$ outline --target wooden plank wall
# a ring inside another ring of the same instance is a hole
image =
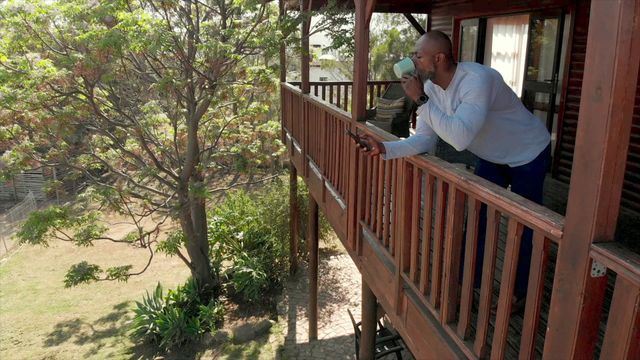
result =
[[[589,21],[590,1],[579,1],[576,8],[575,25],[572,42],[570,60],[569,75],[562,127],[560,131],[558,154],[553,166],[554,177],[568,184],[571,172],[581,93]],[[640,213],[640,76],[639,78],[636,93],[632,130],[628,152],[626,170],[621,202],[622,207]]]
[[[554,160],[553,171],[554,177],[566,183],[569,183],[572,164],[579,110],[585,59],[589,20],[590,1],[585,1],[577,5],[573,35],[571,42],[570,60],[568,80],[564,111],[562,113],[563,120],[559,135],[557,154]]]
[[[42,201],[46,200],[47,196],[44,190],[45,182],[49,180],[48,178],[44,176],[42,170],[31,170],[14,176],[13,181],[2,184],[0,184],[0,201],[18,201],[22,200],[27,196],[29,192],[33,192],[33,193],[37,201]]]

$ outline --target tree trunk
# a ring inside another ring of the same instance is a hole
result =
[[[191,271],[193,279],[196,281],[202,294],[213,297],[218,296],[220,289],[220,281],[217,274],[213,273],[209,257],[209,246],[208,241],[205,199],[196,195],[186,195],[188,199],[180,211],[180,223],[185,236],[186,242],[185,246],[191,262]]]

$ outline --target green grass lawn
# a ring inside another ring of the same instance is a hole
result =
[[[78,248],[70,244],[53,241],[50,248],[24,246],[5,259],[0,266],[0,359],[78,359],[82,358],[113,359],[135,358],[135,351],[145,351],[137,348],[127,336],[127,325],[131,318],[131,309],[147,290],[152,291],[158,281],[166,288],[172,288],[185,281],[189,274],[188,269],[179,259],[156,254],[154,261],[148,270],[141,276],[133,277],[126,283],[102,282],[65,289],[62,281],[69,266],[84,259],[101,265],[134,264],[134,269],[143,267],[149,251],[113,244],[99,244],[91,248]]]
[[[159,281],[166,290],[183,283],[189,275],[188,268],[177,258],[169,258],[157,253],[150,267],[143,275],[132,277],[127,283],[101,282],[64,289],[63,278],[69,266],[83,260],[105,267],[122,264],[134,264],[134,270],[143,267],[147,259],[148,251],[110,243],[97,245],[91,248],[79,248],[64,242],[52,242],[49,248],[24,246],[13,253],[0,264],[0,359],[142,359],[153,358],[156,352],[152,346],[135,344],[127,335],[129,323],[136,300],[140,300],[147,290],[151,292]],[[266,337],[242,346],[223,345],[221,349],[213,349],[200,345],[195,345],[166,357],[166,359],[198,358],[249,359],[273,359],[277,348],[270,339]],[[275,326],[272,332],[277,334],[279,326]]]

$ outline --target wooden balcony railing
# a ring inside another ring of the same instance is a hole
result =
[[[640,359],[640,256],[627,250],[615,243],[601,243],[592,245],[590,254],[593,261],[612,273],[607,277],[612,294],[608,312],[606,314],[606,327],[604,331],[600,355],[600,359]]]
[[[327,102],[345,111],[351,111],[352,82],[310,82],[310,94]],[[389,84],[395,83],[399,83],[399,81],[371,81],[368,83],[367,94],[367,103],[369,108],[373,108],[375,104],[375,99],[381,95],[386,89]],[[299,82],[290,82],[289,84],[299,87],[302,84]]]
[[[466,170],[431,156],[418,156],[387,161],[361,153],[345,134],[347,128],[369,133],[381,139],[392,140],[393,136],[373,127],[351,121],[350,114],[312,95],[305,95],[292,85],[282,83],[283,125],[292,160],[305,179],[312,194],[361,270],[365,279],[416,356],[420,359],[420,351],[445,354],[453,343],[456,348],[447,354],[475,359],[489,357],[496,359],[517,357],[527,359],[540,357],[544,346],[555,265],[555,256],[562,246],[564,219],[561,215],[473,175]],[[602,347],[602,356],[612,354],[612,358],[638,358],[640,278],[640,261],[627,259],[625,253],[605,245],[594,245],[591,256],[617,273],[616,284]],[[526,306],[523,315],[511,315],[511,302],[522,234],[527,229],[532,232],[533,253],[530,268]],[[485,245],[482,269],[475,264],[482,209],[486,209]],[[481,287],[474,290],[475,271],[482,273]],[[619,328],[611,321],[622,321]]]

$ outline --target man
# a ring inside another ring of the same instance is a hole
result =
[[[512,191],[538,203],[542,203],[543,183],[550,154],[550,135],[543,123],[526,109],[518,97],[508,86],[497,71],[478,63],[454,63],[451,42],[443,32],[431,31],[422,36],[417,42],[412,60],[416,68],[416,75],[405,75],[402,79],[402,85],[407,95],[418,104],[416,133],[406,139],[394,142],[380,142],[369,136],[362,137],[371,147],[370,155],[382,154],[386,160],[432,151],[439,136],[459,151],[468,150],[479,157],[474,173],[505,188],[510,185]],[[514,310],[521,310],[526,296],[529,267],[531,258],[531,230],[527,229],[523,234],[514,292]],[[480,218],[477,264],[475,284],[480,285],[484,245],[484,229],[486,225],[486,206],[482,207]]]

